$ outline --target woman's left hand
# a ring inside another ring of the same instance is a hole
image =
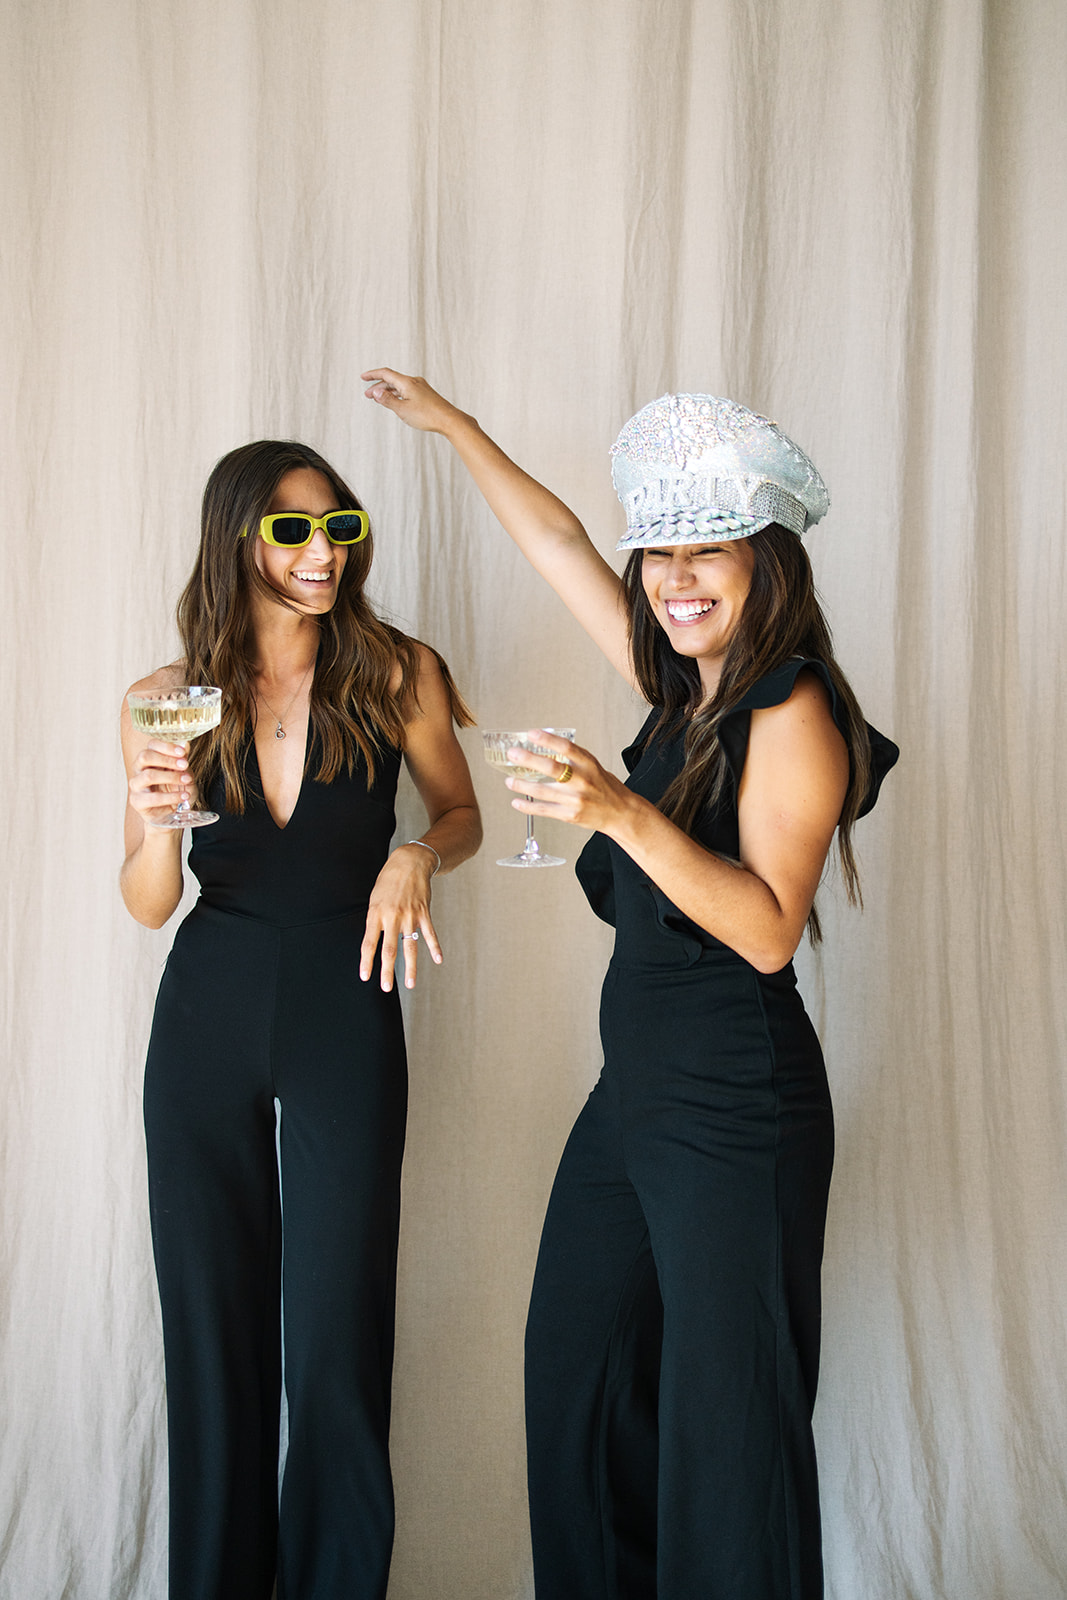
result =
[[[441,964],[442,953],[430,914],[430,880],[434,865],[433,853],[420,845],[405,844],[392,851],[379,874],[370,897],[365,932],[361,947],[359,976],[365,982],[371,978],[377,946],[381,940],[380,983],[384,991],[392,990],[398,951],[402,945],[404,960],[404,984],[409,989],[416,985],[418,943],[423,939],[434,963]]]
[[[572,742],[535,728],[528,733],[530,741],[553,752],[556,759],[517,747],[507,750],[508,759],[542,773],[552,782],[534,784],[520,776],[509,777],[505,783],[520,796],[512,801],[512,807],[526,814],[549,817],[608,833],[632,801],[632,794],[619,779],[604,769],[591,753]]]

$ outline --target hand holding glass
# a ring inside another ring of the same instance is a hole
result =
[[[508,749],[520,748],[558,760],[558,756],[552,751],[533,742],[527,732],[499,731],[482,731],[485,761],[493,767],[524,778],[531,784],[551,783],[557,781],[552,775],[516,763],[508,758]],[[525,848],[517,855],[497,860],[498,865],[518,868],[545,867],[565,864],[565,858],[542,853],[534,836],[532,816],[528,815]],[[544,731],[570,741],[574,740],[577,731],[573,729],[546,728]]]
[[[221,688],[206,686],[180,686],[166,691],[128,694],[127,698],[133,726],[150,739],[173,744],[185,743],[217,726],[221,715]],[[170,816],[150,825],[159,828],[179,828],[203,826],[219,820],[216,812],[190,809],[189,802],[185,799]]]

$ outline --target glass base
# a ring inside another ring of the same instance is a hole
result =
[[[209,825],[219,820],[218,814],[208,811],[190,811],[177,811],[170,817],[162,821],[152,823],[153,828],[166,829],[181,829]]]
[[[497,859],[496,864],[503,867],[524,868],[553,867],[566,864],[566,859],[538,852],[529,854],[525,852],[510,857]]]

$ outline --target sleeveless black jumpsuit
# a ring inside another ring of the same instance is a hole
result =
[[[604,1067],[565,1147],[544,1225],[527,1329],[527,1433],[536,1594],[543,1600],[812,1600],[822,1593],[819,1511],[811,1422],[818,1368],[821,1254],[833,1149],[832,1112],[820,1047],[797,990],[793,966],[767,977],[683,915],[618,846],[595,834],[578,861],[578,875],[595,911],[618,930],[600,1004]],[[696,831],[706,848],[738,858],[737,796],[752,710],[784,702],[806,663],[830,683],[822,664],[794,660],[762,679],[726,718],[721,737],[731,777],[724,800]],[[655,803],[682,765],[684,725],[650,741],[654,712],[626,758],[631,789]],[[869,809],[897,748],[871,730],[876,774],[865,808]]]
[[[250,801],[243,816],[225,813],[221,779],[210,786],[209,801],[221,820],[194,833],[189,862],[201,886],[199,902],[178,930],[159,990],[146,1068],[145,1107],[152,1230],[164,1328],[170,1479],[170,1600],[270,1600],[277,1571],[278,1600],[376,1600],[385,1594],[393,1528],[388,1439],[400,1177],[406,1114],[406,1066],[399,996],[357,975],[368,899],[392,836],[399,752],[382,750],[370,788],[363,763],[328,785],[314,781],[315,749],[295,808],[283,830],[265,805],[253,741],[245,759]],[[279,1497],[279,1413],[284,1380],[289,1439]]]

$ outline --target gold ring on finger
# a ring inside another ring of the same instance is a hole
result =
[[[563,766],[563,771],[556,781],[561,784],[567,783],[571,779],[573,772],[572,766],[568,763],[564,761]]]

